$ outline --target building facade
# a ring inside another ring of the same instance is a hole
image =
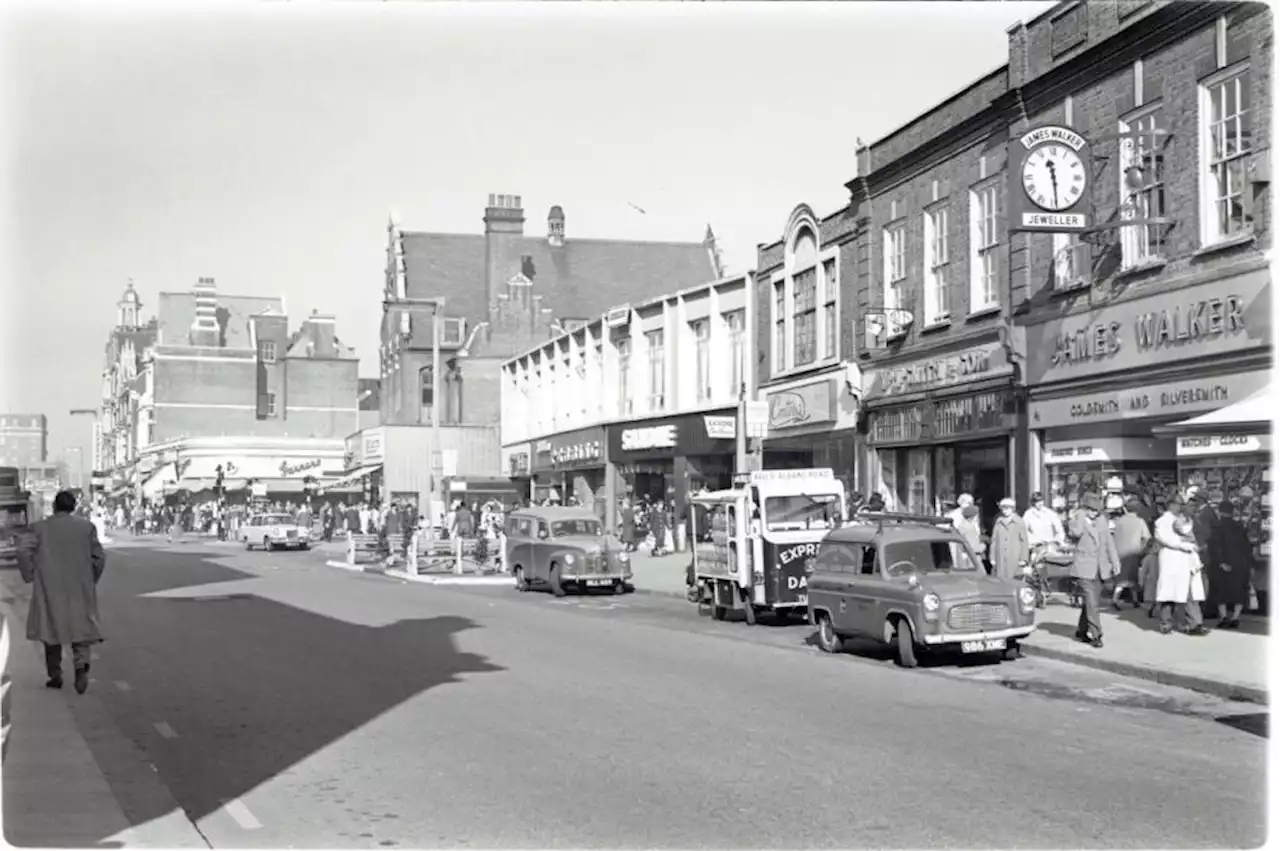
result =
[[[756,327],[752,276],[745,275],[615,308],[599,318],[505,362],[502,369],[502,460],[504,473],[529,483],[531,498],[557,497],[595,507],[606,522],[612,522],[617,500],[624,496],[669,502],[681,517],[691,490],[729,487],[735,468],[737,400],[744,388],[750,398],[756,383],[751,328]]]
[[[793,467],[831,467],[850,493],[856,490],[857,454],[861,442],[857,429],[863,381],[853,336],[857,288],[847,285],[857,278],[858,220],[847,207],[821,220],[807,204],[801,204],[790,213],[781,240],[759,248],[755,280],[756,320],[753,328],[760,379],[758,399],[768,405],[768,430],[763,442],[763,465],[770,469]]]
[[[1020,492],[1018,478],[1023,447],[1019,427],[1020,390],[1014,365],[1018,354],[1010,347],[1009,237],[1002,214],[1009,110],[1001,104],[1008,89],[1008,67],[1001,67],[874,144],[859,149],[859,176],[847,184],[859,236],[850,289],[856,293],[855,343],[862,368],[865,441],[864,489],[882,494],[891,509],[933,514],[960,493],[972,493],[988,523],[995,518],[999,499]]]
[[[1161,432],[1171,423],[1231,405],[1270,386],[1273,353],[1270,260],[1271,244],[1269,174],[1271,115],[1272,19],[1266,5],[1239,3],[1062,5],[1009,33],[1012,72],[1031,125],[1065,124],[1093,142],[1092,201],[1097,216],[1112,223],[1090,240],[1035,234],[1023,237],[1013,285],[1022,298],[1033,485],[1074,505],[1085,490],[1099,490],[1112,478],[1153,503],[1178,486],[1200,485],[1212,500],[1235,497],[1244,489],[1261,496],[1269,489],[1270,455],[1266,439],[1226,440],[1216,436],[1182,441]]]
[[[47,461],[48,436],[47,417],[43,414],[0,413],[0,466],[9,466],[22,468],[41,465]]]

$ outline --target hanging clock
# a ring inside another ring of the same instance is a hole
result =
[[[1086,186],[1086,175],[1083,161],[1076,151],[1064,144],[1056,143],[1041,144],[1028,154],[1023,163],[1022,172],[1023,187],[1028,199],[1040,209],[1051,212],[1058,212],[1069,209],[1079,202],[1084,194]]]

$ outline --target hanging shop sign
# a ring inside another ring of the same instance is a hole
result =
[[[1012,430],[1016,425],[1016,411],[1015,398],[1011,389],[999,389],[980,393],[917,402],[912,404],[878,409],[869,412],[869,443],[876,445],[903,444],[965,440],[982,433]]]
[[[1044,461],[1046,465],[1110,463],[1166,459],[1170,457],[1173,449],[1172,440],[1166,439],[1134,437],[1130,438],[1104,438],[1057,441],[1047,441],[1044,445]]]
[[[1012,232],[1080,233],[1089,227],[1093,163],[1088,140],[1071,128],[1055,125],[1045,125],[1030,130],[1019,137],[1010,145],[1007,196],[1009,204],[1008,229]]]
[[[1002,344],[994,342],[961,351],[868,371],[864,380],[864,401],[879,400],[959,386],[973,382],[999,378],[1012,375],[1013,369]]]
[[[619,424],[608,428],[607,443],[609,460],[618,464],[669,458],[732,453],[735,447],[736,415],[731,411],[721,411],[713,414],[693,414],[633,423]]]
[[[1271,435],[1215,435],[1213,436],[1189,436],[1179,437],[1177,441],[1177,456],[1182,457],[1197,457],[1248,454],[1269,454],[1271,450]]]
[[[1270,282],[1267,269],[1225,280],[1213,281],[1105,306],[1097,310],[1031,326],[1027,330],[1027,382],[1033,385],[1089,377],[1101,373],[1167,364],[1168,362],[1267,347],[1271,338]]]
[[[768,427],[770,432],[829,423],[836,419],[834,380],[828,378],[823,380],[772,391],[765,394],[768,405]]]
[[[586,469],[604,466],[605,433],[602,427],[597,426],[564,433],[536,441],[532,469],[535,473],[557,470]]]
[[[531,447],[529,443],[521,443],[501,448],[501,469],[510,477],[528,477],[531,472]]]
[[[1268,385],[1271,373],[1264,370],[1198,379],[1178,380],[1160,384],[1049,399],[1034,399],[1027,405],[1031,429],[1041,429],[1113,421],[1189,415],[1217,409],[1241,400]]]
[[[385,446],[385,430],[381,427],[367,429],[361,433],[362,457],[362,463],[367,465],[382,462],[384,458]]]

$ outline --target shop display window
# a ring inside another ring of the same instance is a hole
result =
[[[1198,459],[1185,459],[1179,463],[1179,483],[1182,488],[1197,487],[1215,505],[1225,499],[1234,502],[1241,514],[1241,521],[1253,545],[1255,558],[1264,565],[1270,558],[1271,478],[1271,465],[1269,455],[1243,455],[1242,456]]]
[[[908,511],[917,514],[932,514],[929,496],[931,457],[930,449],[926,447],[909,450],[908,456]]]
[[[1148,463],[1140,465],[1100,463],[1055,465],[1048,468],[1048,499],[1061,495],[1069,511],[1076,508],[1084,494],[1091,492],[1105,493],[1107,481],[1113,477],[1121,480],[1125,493],[1138,495],[1151,510],[1163,504],[1168,495],[1178,489],[1177,464]]]
[[[934,468],[934,490],[937,513],[942,513],[942,502],[955,499],[958,495],[955,472],[955,451],[952,446],[935,447],[933,460]]]

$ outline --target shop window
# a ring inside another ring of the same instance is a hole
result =
[[[1200,176],[1202,245],[1211,245],[1250,233],[1253,228],[1251,188],[1248,182],[1247,170],[1252,148],[1251,76],[1248,62],[1243,62],[1216,73],[1202,82],[1200,90],[1200,119],[1203,155],[1199,160],[1205,164]]]
[[[998,207],[1000,182],[997,177],[972,188],[970,195],[970,226],[971,238],[970,279],[970,314],[998,306],[998,284],[999,280],[998,257],[999,240],[997,226],[999,211]]]
[[[1119,122],[1120,133],[1134,132],[1140,135],[1121,138],[1119,171],[1121,206],[1120,211],[1122,220],[1138,220],[1165,217],[1164,150],[1168,137],[1155,134],[1161,127],[1162,107],[1158,102],[1144,107]],[[1161,258],[1164,253],[1165,225],[1137,224],[1121,228],[1120,238],[1123,266],[1129,268]]]

